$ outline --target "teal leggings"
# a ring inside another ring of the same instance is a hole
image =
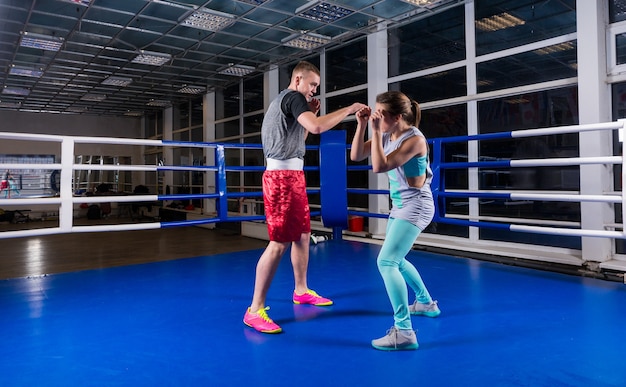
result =
[[[377,259],[378,268],[384,282],[387,293],[394,311],[394,325],[399,329],[412,329],[409,309],[407,283],[415,293],[417,301],[421,303],[430,303],[432,299],[419,273],[413,264],[406,260],[407,255],[421,231],[417,226],[405,220],[389,218],[386,231],[386,237]]]

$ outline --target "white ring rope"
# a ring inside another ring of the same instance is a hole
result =
[[[75,144],[81,143],[127,145],[154,147],[169,147],[204,148],[217,145],[208,143],[103,137],[80,137],[23,133],[0,132],[0,139],[27,141],[61,142],[61,162],[49,164],[0,164],[0,169],[41,170],[61,170],[61,181],[72,181],[72,172],[77,170],[156,171],[160,170],[213,172],[216,167],[204,166],[158,166],[146,165],[74,164]],[[69,184],[62,184],[59,197],[44,197],[0,199],[0,205],[17,206],[35,204],[59,205],[59,227],[0,232],[0,239],[16,237],[54,234],[66,232],[117,231],[161,228],[161,223],[118,224],[89,226],[73,226],[73,204],[115,202],[143,202],[160,200],[158,195],[127,195],[75,197]],[[626,193],[623,189],[621,195],[591,195],[532,193],[509,192],[510,200],[529,200],[550,201],[622,203],[622,216],[626,219]],[[538,167],[595,164],[624,164],[625,155],[619,156],[510,160],[510,167]],[[557,134],[603,130],[620,130],[620,139],[626,122],[621,120],[616,122],[511,131],[511,138],[519,138]],[[620,238],[626,238],[626,233],[608,230],[589,230],[510,224],[510,230],[547,234]],[[472,191],[454,190],[470,196]],[[622,178],[626,179],[626,170],[622,169]],[[485,168],[473,166],[469,169]],[[502,190],[493,193],[504,194]],[[488,191],[475,191],[480,194]]]

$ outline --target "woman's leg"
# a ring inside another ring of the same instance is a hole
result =
[[[428,304],[432,302],[432,298],[427,289],[418,271],[412,263],[404,258],[400,265],[400,272],[408,285],[412,288],[416,296],[416,300],[420,303],[424,304]]]
[[[418,227],[405,220],[389,218],[387,228],[386,237],[377,259],[377,264],[385,285],[394,313],[394,325],[399,329],[412,329],[409,310],[408,309],[408,293],[405,280],[405,275],[409,276],[414,282],[414,274],[411,269],[412,265],[405,259],[420,231]],[[418,271],[413,267],[412,270]]]

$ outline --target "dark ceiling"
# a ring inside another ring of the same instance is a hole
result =
[[[307,56],[320,48],[302,49],[287,45],[288,40],[303,33],[314,38],[327,37],[324,47],[336,46],[365,35],[379,27],[397,25],[464,3],[465,0],[412,0],[418,5],[410,4],[410,0],[355,0],[327,1],[283,0],[0,0],[0,81],[2,85],[0,108],[26,111],[140,116],[148,112],[190,98],[183,90],[201,93],[236,82],[241,75],[222,74],[231,65],[240,65],[253,76],[267,70],[270,65],[279,65]],[[186,19],[198,11],[223,17],[226,25],[223,29],[214,31],[187,24]],[[342,17],[337,20],[319,20],[318,9],[325,6]],[[153,55],[163,63],[151,64],[133,62],[141,53]]]

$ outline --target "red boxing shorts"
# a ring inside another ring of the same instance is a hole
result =
[[[310,211],[306,189],[306,184],[303,170],[266,170],[263,174],[263,197],[270,241],[283,242],[292,242],[301,240],[301,234],[310,232]]]

